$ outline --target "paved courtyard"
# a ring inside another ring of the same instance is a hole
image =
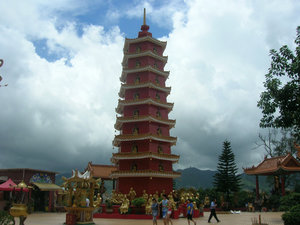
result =
[[[243,212],[240,214],[218,214],[219,219],[221,220],[220,225],[251,225],[251,219],[256,218],[258,219],[259,214],[261,215],[263,223],[267,223],[269,225],[283,225],[283,222],[281,218],[282,213],[278,212],[258,213]],[[65,220],[65,213],[35,213],[30,215],[25,222],[25,225],[61,225]],[[100,225],[152,225],[152,220],[131,220],[109,219],[94,219],[95,224]],[[205,212],[204,217],[199,218],[195,219],[198,225],[203,224],[208,224],[207,222],[209,214],[208,212]],[[186,219],[182,219],[172,220],[174,225],[179,225],[188,224]],[[163,221],[159,220],[157,225],[163,225]],[[217,224],[213,217],[211,224]],[[20,222],[16,220],[17,224]]]

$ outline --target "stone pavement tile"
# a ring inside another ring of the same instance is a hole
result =
[[[283,225],[283,222],[281,218],[282,213],[278,212],[258,213],[258,212],[253,213],[247,212],[243,212],[240,214],[217,214],[218,218],[222,221],[218,224],[213,218],[210,224],[231,225],[251,225],[251,219],[255,217],[257,220],[260,213],[262,218],[262,222],[268,223],[270,225]],[[65,213],[33,213],[35,214],[30,214],[26,221],[25,220],[25,225],[62,225],[65,221]],[[109,219],[94,219],[95,225],[152,225],[152,220],[131,220]],[[205,212],[204,217],[196,218],[197,225],[207,224],[208,225],[207,221],[209,216],[209,212]],[[183,218],[176,220],[172,220],[174,225],[188,225],[187,220]],[[163,221],[158,219],[158,225],[163,225]],[[20,222],[16,219],[16,225]],[[190,224],[193,225],[193,223]]]

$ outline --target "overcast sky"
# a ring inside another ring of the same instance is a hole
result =
[[[178,138],[177,145],[172,148],[174,154],[180,154],[180,160],[174,169],[192,167],[215,170],[222,147],[222,143],[226,140],[230,141],[239,168],[257,164],[266,153],[262,150],[253,150],[260,131],[259,124],[261,113],[256,105],[260,94],[264,89],[263,83],[270,64],[269,49],[278,49],[285,43],[293,49],[296,35],[296,28],[300,23],[300,0],[259,0],[255,1],[215,0],[182,1],[178,0],[119,1],[41,0],[32,1],[4,0],[0,2],[0,59],[4,59],[4,64],[0,69],[0,74],[3,78],[1,85],[8,83],[7,87],[0,87],[0,168],[31,168],[49,170],[60,172],[69,172],[73,168],[84,169],[89,161],[101,164],[109,164],[112,153],[118,151],[112,147],[112,141],[116,132],[114,127],[122,67],[124,38],[136,38],[142,24],[143,8],[147,8],[147,22],[154,37],[168,42],[165,53],[169,57],[165,69],[171,71],[166,85],[173,87],[167,101],[174,102],[173,111],[168,115],[172,119],[176,119],[176,125],[170,133]]]

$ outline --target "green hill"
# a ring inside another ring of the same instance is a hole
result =
[[[214,176],[216,172],[217,171],[205,170],[200,170],[196,168],[191,167],[182,170],[178,170],[176,171],[181,172],[181,177],[175,179],[176,186],[176,190],[183,187],[188,188],[193,187],[197,189],[201,188],[205,189],[206,188],[212,188],[213,186]],[[243,173],[241,176],[242,189],[249,190],[253,191],[251,190],[255,189],[255,176],[250,176]],[[268,178],[264,176],[260,176],[259,181],[260,189],[266,191],[270,191],[272,187],[271,188],[267,181]]]

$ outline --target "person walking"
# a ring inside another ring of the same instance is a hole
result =
[[[221,221],[217,218],[216,212],[216,208],[217,204],[216,203],[216,199],[215,199],[211,202],[210,209],[211,211],[208,221],[209,224],[212,217],[213,216],[214,216],[218,223],[219,222]]]
[[[152,211],[153,221],[153,225],[157,225],[158,208],[158,204],[155,198],[153,198],[152,201],[151,209]]]
[[[190,221],[191,221],[195,224],[193,225],[196,225],[196,222],[193,220],[194,206],[191,200],[192,199],[188,199],[187,204],[188,202],[187,207],[187,215],[188,225],[190,225]]]
[[[168,202],[167,197],[164,193],[163,198],[163,199],[160,203],[162,206],[162,215],[164,223],[164,225],[168,225],[167,213],[168,211]]]

